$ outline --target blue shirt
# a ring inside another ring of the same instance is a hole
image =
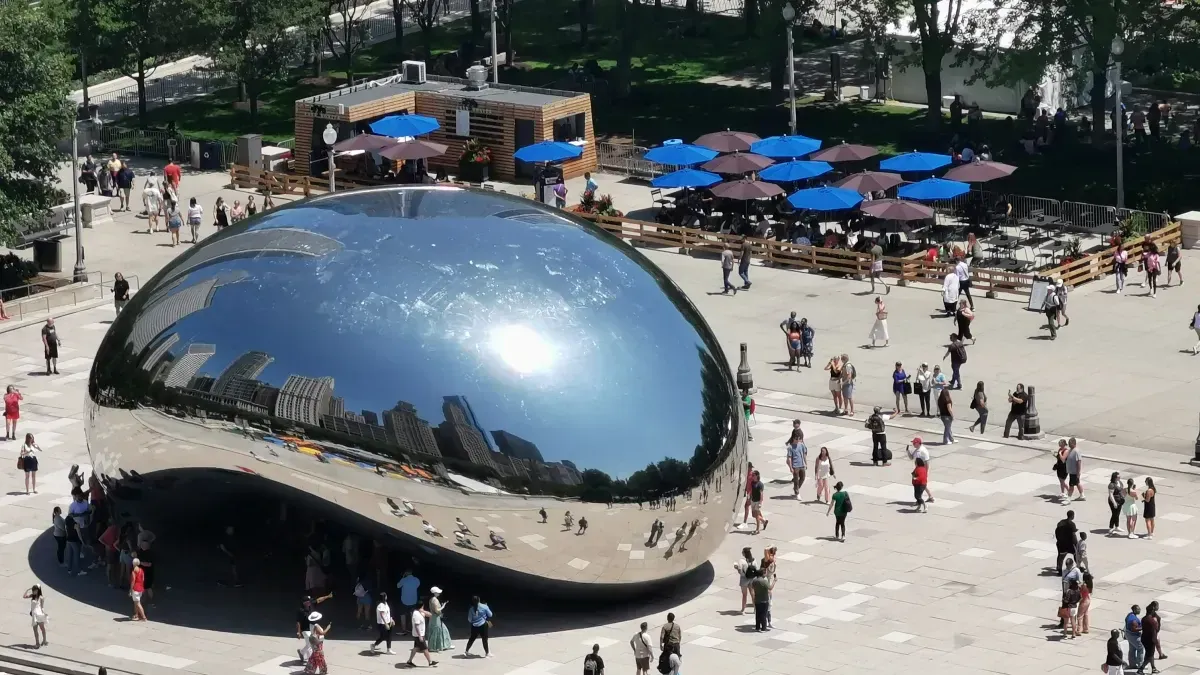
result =
[[[494,615],[487,604],[480,602],[477,607],[469,607],[467,617],[470,624],[475,627],[481,627]]]
[[[893,372],[894,383],[893,384],[893,391],[896,393],[903,393],[903,385],[908,376],[903,369]]]
[[[790,444],[787,445],[787,458],[790,464],[793,469],[801,469],[806,468],[806,463],[807,449],[806,444],[802,443]]]
[[[412,574],[404,577],[397,583],[397,587],[400,591],[400,600],[403,605],[410,606],[416,606],[418,603],[418,592],[420,585],[420,580]]]

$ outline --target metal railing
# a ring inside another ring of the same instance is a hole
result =
[[[189,70],[148,81],[145,87],[147,110],[153,109],[208,94],[235,85],[236,79],[226,73],[196,67]],[[97,107],[97,112],[101,119],[108,120],[136,116],[138,112],[138,86],[134,84],[116,90],[89,97],[89,103]]]
[[[1011,195],[1010,200],[1013,210],[1013,216],[1017,219],[1043,217],[1061,218],[1061,213],[1060,201],[1052,199],[1019,195]]]
[[[661,175],[675,171],[681,167],[658,164],[644,159],[647,148],[634,145],[600,142],[596,142],[598,169],[610,171],[627,176],[641,178],[649,180]]]
[[[28,296],[5,305],[6,313],[13,319],[20,321],[38,314],[50,315],[54,309],[78,306],[82,302],[104,298],[107,290],[110,296],[113,279],[105,279],[103,272],[97,271],[88,271],[88,276],[99,280],[76,284],[64,279],[65,284],[52,290]],[[0,297],[20,289],[27,289],[47,285],[43,282],[14,287],[0,291]],[[140,287],[138,275],[130,275],[125,278],[130,284],[132,293]]]
[[[1114,224],[1118,218],[1129,226],[1134,234],[1143,235],[1165,228],[1171,219],[1164,213],[1156,213],[1130,209],[1119,209],[1115,207],[1075,202],[1065,201],[1061,203],[1061,216],[1064,220],[1083,227],[1094,227]]]

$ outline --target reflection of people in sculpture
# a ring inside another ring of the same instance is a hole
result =
[[[507,546],[503,537],[498,534],[493,530],[489,530],[489,538],[493,547],[507,550]]]
[[[669,556],[676,545],[681,545],[680,552],[684,550],[682,546],[687,529],[687,523],[685,522],[676,530],[674,538],[668,547],[667,554]]]
[[[564,518],[564,529],[568,530],[572,528],[574,523],[573,517],[570,511],[566,511]]]
[[[539,514],[541,518],[541,523],[547,523],[548,515],[544,508],[539,508]]]
[[[588,525],[586,517],[580,517],[579,522],[579,528],[576,534],[581,535],[585,533]]]
[[[680,553],[684,551],[687,543],[691,540],[700,524],[699,519],[695,519],[691,523],[686,535],[679,549]]]
[[[467,535],[461,531],[457,531],[454,533],[458,545],[475,550],[477,548]]]
[[[456,517],[455,520],[458,531],[472,536],[476,536],[474,534],[466,524],[460,518]]]
[[[423,520],[422,525],[424,532],[429,535],[435,537],[444,537],[437,528],[431,524],[427,520]]]
[[[649,539],[646,545],[648,547],[652,547],[656,546],[664,528],[662,521],[657,518],[652,525]]]

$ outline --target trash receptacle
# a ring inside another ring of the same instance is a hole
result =
[[[62,272],[61,238],[57,236],[33,241],[33,260],[39,271],[46,273],[57,273]]]

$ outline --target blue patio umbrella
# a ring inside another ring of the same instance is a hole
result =
[[[760,179],[773,182],[793,182],[813,178],[832,171],[832,167],[827,162],[806,161],[798,160],[773,165],[763,170],[759,174]]]
[[[879,164],[882,170],[902,173],[911,172],[927,172],[936,170],[951,163],[952,158],[948,155],[918,152],[911,152],[884,160]]]
[[[796,208],[817,211],[833,211],[851,209],[857,207],[863,200],[862,195],[850,189],[825,187],[805,189],[794,193],[788,197],[788,202]]]
[[[676,166],[690,166],[703,163],[714,159],[719,153],[704,147],[688,144],[677,143],[653,148],[645,153],[644,159],[657,163]]]
[[[439,123],[435,118],[414,114],[401,114],[388,116],[374,122],[369,125],[372,132],[379,135],[393,137],[413,137],[426,134],[441,128]]]
[[[554,162],[581,157],[583,151],[582,147],[563,142],[551,141],[543,141],[519,149],[513,155],[516,160],[527,162]]]
[[[820,149],[822,141],[799,135],[783,135],[770,137],[751,144],[750,151],[756,154],[774,158],[798,158]]]
[[[970,184],[937,178],[932,178],[900,187],[898,193],[899,197],[916,201],[931,201],[952,199],[969,191]]]
[[[652,186],[658,188],[701,188],[713,185],[722,181],[722,177],[716,174],[701,170],[686,168],[654,178],[651,182]]]

